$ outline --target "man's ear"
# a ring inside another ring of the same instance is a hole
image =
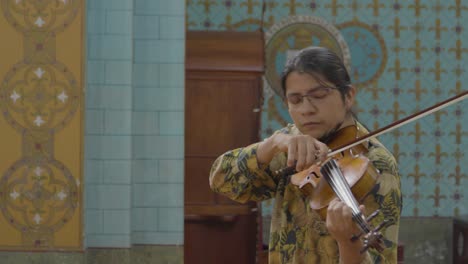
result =
[[[353,107],[355,100],[356,93],[356,89],[353,85],[349,85],[349,89],[348,92],[345,97],[345,105],[346,109],[351,110],[352,106]]]

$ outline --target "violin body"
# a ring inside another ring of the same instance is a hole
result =
[[[310,207],[318,212],[324,220],[326,217],[328,205],[333,199],[337,197],[335,192],[331,187],[323,176],[321,171],[322,167],[332,159],[336,161],[350,188],[354,196],[358,201],[362,201],[374,186],[380,173],[373,166],[370,161],[365,155],[369,150],[364,144],[360,144],[344,151],[318,164],[314,164],[306,170],[296,173],[291,176],[291,183],[300,188],[303,193],[308,197]],[[361,131],[355,126],[348,126],[338,131],[335,137],[326,145],[331,149],[338,147],[361,136]]]

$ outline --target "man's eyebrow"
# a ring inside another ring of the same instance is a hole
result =
[[[326,87],[324,86],[319,84],[319,85],[316,86],[311,88],[305,92],[307,93],[305,94],[307,94],[315,90]],[[289,93],[285,96],[296,95],[301,95],[301,93]]]

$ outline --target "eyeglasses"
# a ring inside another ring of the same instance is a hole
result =
[[[332,90],[336,89],[337,88],[329,87],[320,87],[312,90],[303,95],[295,93],[287,95],[287,100],[289,104],[294,105],[298,105],[302,103],[305,96],[307,98],[309,102],[314,104],[320,102],[320,101],[328,96]]]

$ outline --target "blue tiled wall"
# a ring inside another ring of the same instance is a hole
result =
[[[85,204],[86,246],[91,247],[128,247],[132,244],[183,244],[183,210],[184,102],[185,0],[88,0],[87,5],[87,51],[85,159]]]

